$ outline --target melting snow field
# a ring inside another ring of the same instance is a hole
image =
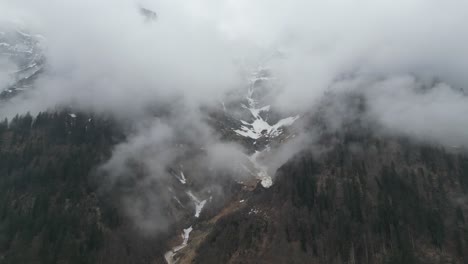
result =
[[[257,101],[252,98],[253,94],[253,88],[250,88],[246,98],[248,102],[248,106],[242,105],[245,109],[249,110],[254,119],[251,123],[241,120],[242,124],[241,128],[234,130],[237,134],[244,137],[248,137],[253,139],[257,139],[263,137],[276,137],[282,133],[282,128],[288,126],[292,125],[300,116],[289,117],[279,120],[276,124],[270,125],[260,114],[263,112],[268,112],[270,109],[270,105],[264,106],[257,109]]]
[[[181,184],[185,185],[187,182],[187,180],[183,171],[180,171],[180,174],[178,174],[175,172],[172,173],[172,174]]]
[[[251,138],[255,140],[262,138],[273,138],[282,134],[284,127],[291,126],[300,116],[292,116],[280,120],[274,124],[267,123],[267,118],[262,117],[262,113],[270,111],[271,107],[270,105],[260,106],[258,101],[254,99],[254,94],[255,84],[258,80],[263,81],[268,80],[268,77],[256,75],[252,80],[250,87],[246,96],[247,104],[249,105],[242,105],[243,108],[248,110],[253,118],[253,121],[249,122],[244,120],[240,120],[242,124],[239,129],[234,129],[235,133],[241,136]],[[271,187],[273,183],[272,179],[268,174],[268,168],[260,163],[258,159],[259,155],[263,152],[256,151],[254,154],[248,157],[253,166],[253,171],[245,166],[243,166],[249,173],[253,175],[261,181],[261,185],[265,188]],[[256,145],[256,141],[252,144]]]
[[[208,200],[204,200],[200,201],[197,197],[195,197],[191,191],[187,192],[187,193],[195,204],[195,215],[193,215],[197,218],[199,217],[201,212],[207,201]]]
[[[169,264],[173,264],[177,263],[178,259],[175,258],[176,253],[187,246],[190,234],[193,230],[192,225],[188,228],[183,230],[184,231],[182,235],[183,240],[182,244],[179,245],[171,249],[170,251],[166,252],[164,256],[167,263]],[[193,215],[197,218],[199,217],[201,212],[207,201],[208,200],[204,200],[200,201],[191,191],[188,191],[187,194],[192,200],[195,204],[195,215]],[[180,176],[184,179],[185,179],[185,175],[184,177],[182,172]],[[180,201],[174,196],[174,197],[180,204]]]
[[[179,180],[182,184],[186,184],[186,178],[183,172],[181,170],[180,174],[180,178],[178,178]]]
[[[291,126],[300,116],[296,116],[288,117],[280,120],[274,124],[268,124],[267,118],[263,118],[262,114],[270,111],[270,105],[262,106],[253,98],[254,88],[254,83],[259,80],[268,80],[268,77],[260,77],[254,79],[246,97],[248,105],[241,105],[244,109],[248,110],[253,118],[251,122],[240,120],[242,124],[239,129],[234,129],[234,132],[241,136],[251,138],[255,140],[261,138],[273,138],[281,135],[284,127]],[[269,188],[273,185],[273,181],[268,172],[268,168],[261,163],[260,157],[264,151],[269,151],[269,147],[261,151],[255,151],[255,153],[247,157],[250,162],[249,165],[245,164],[241,164],[244,169],[260,181],[261,185],[265,188]],[[188,245],[189,236],[193,229],[191,225],[189,228],[183,230],[182,236],[183,240],[182,244],[174,247],[164,255],[165,259],[168,264],[174,264],[178,262],[181,256],[177,257],[177,253]],[[208,200],[200,200],[189,189],[186,193],[194,203],[195,207],[194,217],[199,218],[202,211],[207,202],[211,201],[212,197]],[[174,172],[173,175],[181,184],[186,184],[187,180],[182,170],[178,173]],[[260,211],[254,208],[248,214],[258,214]],[[182,207],[184,207],[177,196],[172,196]],[[221,102],[224,111],[227,111],[224,102]],[[238,203],[243,203],[247,200],[241,199]],[[256,140],[252,145],[256,145]],[[240,183],[243,184],[242,180]]]
[[[298,116],[285,118],[280,120],[275,124],[271,125],[267,122],[259,115],[254,114],[256,111],[261,112],[265,110],[250,108],[249,109],[252,114],[256,119],[253,122],[249,123],[241,119],[242,124],[243,124],[239,130],[234,130],[238,135],[255,139],[261,138],[262,136],[269,137],[274,137],[279,136],[282,132],[282,127],[290,126],[299,118]]]
[[[169,251],[164,255],[165,259],[168,264],[173,264],[177,262],[179,260],[174,258],[176,254],[176,253],[187,246],[190,233],[194,230],[193,229],[191,225],[189,228],[182,230],[184,231],[181,235],[183,239],[183,243],[175,247]]]

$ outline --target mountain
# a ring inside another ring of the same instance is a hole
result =
[[[192,250],[195,254],[183,259],[180,263],[467,263],[467,252],[466,194],[468,187],[468,160],[466,156],[445,151],[441,148],[412,144],[402,139],[381,138],[369,136],[347,135],[337,138],[338,143],[318,157],[313,153],[301,153],[280,168],[274,185],[268,191],[257,187],[253,195],[240,204],[238,209],[216,221],[202,242]]]
[[[415,142],[409,138],[377,132],[376,124],[364,118],[367,105],[361,96],[351,94],[338,102],[355,114],[338,130],[332,129],[324,117],[328,114],[330,104],[337,103],[332,95],[315,116],[309,117],[309,138],[319,135],[314,144],[294,156],[277,170],[273,185],[258,184],[250,189],[244,184],[244,191],[218,214],[200,225],[192,233],[187,246],[179,252],[179,263],[466,263],[468,259],[467,213],[468,169],[468,158],[465,150],[453,147],[448,149],[431,143]]]
[[[31,88],[35,79],[44,69],[45,59],[42,48],[43,37],[39,35],[35,35],[28,32],[17,25],[0,26],[0,62],[6,64],[7,69],[1,71],[9,80],[4,87],[0,87],[0,98],[5,99],[9,98],[20,92]]]
[[[0,91],[0,114],[9,118],[0,118],[0,264],[186,264],[251,263],[372,264],[468,264],[468,137],[463,132],[468,126],[462,114],[468,111],[462,66],[466,65],[463,52],[464,14],[462,5],[409,3],[381,4],[280,2],[220,1],[189,2],[128,0],[124,1],[6,1],[0,7]],[[10,23],[8,19],[23,19],[29,23]]]
[[[141,170],[138,156],[128,161],[137,171],[119,178],[101,172],[102,164],[110,159],[118,144],[129,140],[125,126],[112,118],[65,110],[55,113],[42,113],[35,117],[28,114],[0,124],[0,258],[3,263],[466,263],[468,259],[468,225],[467,221],[468,157],[465,150],[457,148],[448,149],[431,143],[415,142],[407,138],[377,133],[372,124],[359,116],[346,121],[341,129],[335,131],[322,119],[327,111],[326,106],[315,115],[280,117],[251,92],[260,84],[254,80],[253,86],[232,105],[207,110],[207,121],[220,135],[223,140],[240,142],[250,151],[235,172],[245,177],[241,180],[220,175],[234,173],[203,166],[204,151],[202,146],[181,142],[176,144],[182,154],[176,163],[165,169],[169,178],[160,178],[144,189],[137,187],[141,182],[153,179]],[[294,125],[298,120],[307,124],[311,137],[316,137],[314,143],[288,160],[273,175],[264,160],[282,145],[293,139],[296,132]],[[154,207],[168,225],[154,235],[144,231],[155,227],[150,221]],[[135,219],[122,204],[129,200],[151,215],[138,215],[141,226],[135,226]],[[365,111],[365,103],[358,97],[349,96],[350,108],[358,112]],[[265,131],[256,129],[255,122],[261,122]],[[288,125],[280,120],[293,120]]]

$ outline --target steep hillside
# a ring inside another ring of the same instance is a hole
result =
[[[245,201],[244,207],[219,219],[196,251],[193,263],[468,263],[468,205],[467,200],[468,184],[468,158],[454,151],[434,147],[412,144],[404,139],[384,138],[367,135],[348,134],[334,138],[337,142],[331,148],[315,154],[309,153],[299,154],[278,171],[275,183],[269,190],[258,189],[254,195]]]
[[[138,160],[129,160],[136,170],[111,185],[98,168],[109,159],[117,144],[126,141],[124,129],[111,119],[63,111],[58,113],[41,113],[35,118],[28,115],[0,123],[0,263],[468,263],[468,158],[465,150],[458,148],[444,148],[428,143],[418,143],[399,137],[380,135],[355,120],[349,121],[343,130],[335,132],[323,132],[318,140],[280,167],[268,186],[260,176],[266,173],[254,158],[248,156],[241,172],[250,176],[241,181],[228,177],[219,177],[229,172],[215,171],[202,165],[204,152],[197,146],[177,145],[188,150],[167,171],[169,178],[161,178],[151,186],[150,199],[142,194],[144,206],[149,206],[156,201],[163,206],[164,217],[170,223],[164,232],[151,233],[142,231],[122,205],[121,197],[146,189],[132,188],[147,177]],[[213,124],[229,128],[232,120],[220,114]],[[285,136],[269,139],[270,144],[288,139]],[[229,139],[236,140],[231,129],[225,129]],[[320,119],[314,119],[313,126],[322,127]]]
[[[42,113],[34,119],[29,115],[15,118],[8,123],[3,121],[0,126],[0,263],[147,263],[163,255],[163,243],[152,237],[141,236],[124,216],[109,194],[104,195],[99,189],[98,179],[90,176],[98,165],[107,159],[114,144],[122,140],[122,135],[118,133],[119,129],[113,121],[107,119],[64,112],[52,114]],[[165,238],[162,234],[159,239]]]

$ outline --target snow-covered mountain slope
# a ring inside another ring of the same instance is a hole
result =
[[[248,142],[252,144],[248,147],[254,152],[248,155],[248,159],[252,166],[246,166],[244,167],[251,175],[260,180],[261,185],[265,188],[269,188],[273,183],[271,176],[268,173],[268,167],[262,163],[262,158],[267,155],[272,151],[270,144],[279,142],[279,139],[286,136],[288,127],[292,126],[299,118],[299,115],[287,116],[288,117],[280,116],[275,113],[268,101],[268,95],[270,92],[270,83],[272,80],[268,70],[261,68],[254,72],[250,81],[250,85],[243,101],[240,106],[246,114],[244,115],[245,119],[239,118],[240,126],[232,129],[238,137],[250,139]]]
[[[263,87],[270,79],[268,72],[262,69],[253,74],[253,78],[251,80],[250,86],[245,97],[246,103],[242,103],[242,108],[250,113],[249,120],[239,120],[242,124],[241,128],[234,129],[234,132],[241,136],[250,138],[255,140],[263,138],[267,139],[277,137],[283,133],[284,128],[292,125],[300,116],[293,116],[287,117],[277,120],[270,120],[271,106],[267,104],[263,104],[261,99],[262,95],[261,91]]]
[[[0,98],[9,98],[22,90],[29,89],[33,84],[35,77],[43,70],[45,59],[42,46],[44,39],[42,36],[30,33],[18,26],[11,25],[0,26],[0,72],[3,81],[0,82]]]
[[[250,105],[243,105],[244,108],[248,110],[252,115],[253,119],[254,120],[250,122],[242,120],[241,121],[243,125],[238,129],[234,130],[237,134],[245,137],[249,137],[253,139],[258,139],[262,137],[268,138],[277,137],[283,132],[283,128],[291,125],[300,117],[296,116],[288,117],[280,120],[273,124],[269,124],[268,121],[263,118],[261,114],[270,111],[270,105],[259,107],[257,106],[257,102],[251,97],[252,93],[250,89],[247,99]]]
[[[232,177],[218,186],[226,194],[218,196],[200,190],[210,188],[211,183],[204,182],[205,188],[195,187],[197,179],[190,176],[197,173],[192,167],[186,165],[180,166],[172,171],[174,182],[173,192],[174,198],[172,202],[181,206],[186,214],[184,224],[179,227],[176,237],[176,242],[173,242],[164,257],[167,263],[179,263],[179,260],[184,259],[189,255],[191,251],[206,233],[206,228],[212,224],[206,223],[207,219],[219,217],[218,215],[242,207],[254,190],[258,188],[269,189],[273,184],[273,180],[269,172],[268,164],[264,163],[265,158],[277,150],[269,145],[279,145],[289,134],[288,128],[298,120],[299,116],[280,117],[268,103],[269,84],[270,78],[266,70],[262,69],[253,73],[249,86],[244,93],[239,95],[233,100],[226,100],[226,104],[222,103],[220,108],[214,110],[212,123],[215,131],[228,141],[239,143],[246,147],[245,159],[238,164],[238,177],[242,179],[232,182]],[[220,204],[214,201],[222,197],[226,200],[224,204],[216,209],[212,208]],[[214,174],[211,170],[207,174]],[[188,233],[192,234],[189,238]]]

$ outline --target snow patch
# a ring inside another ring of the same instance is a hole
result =
[[[183,232],[181,235],[183,239],[183,240],[182,244],[179,245],[170,250],[171,251],[166,252],[164,256],[166,261],[168,264],[172,264],[177,263],[178,259],[175,259],[175,257],[176,253],[187,246],[190,234],[193,230],[192,226],[191,226],[188,228],[183,230]]]
[[[206,200],[201,201],[200,203],[196,204],[196,211],[194,216],[197,218],[199,217],[202,210],[206,203]]]
[[[287,126],[291,126],[299,117],[299,116],[288,117],[280,120],[275,124],[271,125],[260,115],[262,112],[266,112],[270,111],[270,104],[262,107],[257,107],[258,103],[253,97],[253,88],[250,88],[246,97],[249,106],[242,105],[242,107],[250,111],[250,113],[254,118],[252,122],[248,122],[243,120],[240,120],[243,125],[238,129],[234,129],[234,132],[239,135],[244,137],[248,137],[256,140],[262,137],[276,137],[282,134],[282,128]]]
[[[183,174],[183,170],[182,172],[181,170],[179,174],[174,171],[171,173],[180,183],[185,185],[187,182],[187,180],[184,173]]]
[[[291,126],[299,117],[299,116],[290,117],[279,120],[275,125],[271,125],[267,122],[259,115],[253,122],[249,123],[243,120],[240,121],[244,124],[240,128],[233,131],[239,135],[244,137],[248,137],[256,140],[262,137],[276,137],[282,134],[282,128],[287,126]],[[249,109],[252,110],[250,111],[259,109]]]
[[[208,200],[204,200],[200,201],[196,196],[195,197],[191,191],[188,191],[187,193],[194,203],[195,205],[195,215],[193,215],[197,218],[199,217],[201,212],[207,201]]]
[[[181,202],[176,196],[173,196],[173,197],[176,201],[181,207],[185,208],[185,207]]]
[[[180,181],[182,184],[186,184],[186,178],[183,172],[181,170],[180,176],[180,178],[181,176]]]

